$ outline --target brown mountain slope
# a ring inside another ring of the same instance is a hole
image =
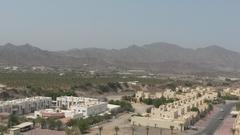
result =
[[[48,51],[37,48],[27,44],[20,46],[16,46],[11,44],[7,44],[3,46],[0,46],[0,63],[8,65],[23,65],[28,66],[35,65],[58,66],[77,67],[81,68],[84,64],[88,64],[89,69],[108,70],[108,67],[116,67],[113,69],[143,69],[152,71],[163,72],[185,72],[208,71],[240,71],[240,54],[236,52],[225,49],[218,46],[210,46],[205,48],[193,49],[183,48],[179,46],[172,44],[160,42],[161,43],[156,43],[140,46],[133,45],[127,48],[117,50],[115,49],[110,50],[106,49],[93,48],[81,49],[74,49],[66,51],[56,52]]]

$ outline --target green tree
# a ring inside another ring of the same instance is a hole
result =
[[[16,115],[12,114],[9,116],[8,125],[9,128],[16,125],[20,123],[19,121],[19,117]]]
[[[221,98],[221,92],[219,90],[217,93],[217,97],[220,98]]]
[[[0,134],[1,132],[2,134],[7,131],[8,128],[6,126],[0,125],[0,132],[1,130]]]
[[[193,107],[192,106],[191,111],[196,112],[200,113],[198,112],[200,112],[198,108],[197,107]]]
[[[39,123],[40,121],[40,125],[42,129],[46,128],[47,124],[46,120],[42,118],[38,120],[40,120]]]
[[[99,135],[101,135],[103,128],[104,127],[100,126],[98,127]]]
[[[172,135],[173,135],[173,132],[174,126],[170,126],[171,134]]]
[[[47,124],[49,129],[54,130],[56,127],[56,123],[55,119],[51,118],[47,119],[46,122]]]
[[[147,126],[146,129],[146,135],[149,135],[149,126]]]
[[[55,126],[57,130],[61,130],[63,126],[63,123],[59,120],[58,119],[55,123],[56,125]]]
[[[35,125],[40,125],[41,128],[44,128],[45,126],[45,119],[41,118],[42,117],[37,117],[35,120]]]
[[[136,134],[135,133],[135,127],[133,126],[131,127],[132,131],[132,135]]]
[[[131,103],[130,103],[127,101],[120,100],[122,101],[118,100],[113,101],[115,100],[111,100],[110,99],[109,104],[120,105],[120,112],[124,112],[125,111],[130,112],[134,112],[134,108],[132,107]]]

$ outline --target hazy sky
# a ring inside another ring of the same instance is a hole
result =
[[[102,48],[122,48],[134,44],[141,45],[154,42],[166,42],[175,43],[185,47],[197,48],[215,44],[234,50],[240,51],[240,0],[1,0],[0,7],[0,44],[4,44],[8,42],[19,44],[29,43],[44,49],[59,50],[74,48],[99,47]]]

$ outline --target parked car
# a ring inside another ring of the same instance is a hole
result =
[[[194,126],[189,126],[188,128],[192,130],[198,130],[198,128]]]

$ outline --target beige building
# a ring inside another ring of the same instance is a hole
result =
[[[224,94],[229,94],[234,95],[240,97],[240,89],[239,88],[235,89],[227,88],[223,90]]]
[[[233,126],[234,131],[235,129],[235,135],[240,135],[240,115],[238,111],[238,114],[235,120]]]
[[[187,89],[188,93],[177,94],[172,91],[168,90],[167,91],[163,93],[164,97],[167,95],[178,98],[180,100],[168,104],[159,106],[159,108],[152,108],[151,112],[147,117],[133,116],[131,120],[131,124],[141,126],[147,126],[165,128],[169,129],[171,127],[169,126],[174,126],[174,129],[178,129],[179,130],[183,129],[191,124],[196,117],[198,116],[198,112],[194,112],[190,110],[194,107],[198,108],[200,113],[205,111],[208,109],[208,105],[204,102],[207,98],[207,100],[212,100],[216,98],[217,98],[217,94],[214,92],[210,91],[210,89],[200,89],[199,87],[199,90],[193,89],[195,90],[188,90]]]
[[[140,101],[141,97],[142,99],[146,99],[150,98],[150,93],[148,92],[141,91],[137,91],[135,95],[135,99],[136,97],[137,101]]]
[[[153,95],[154,94],[150,94],[150,92],[141,91],[137,91],[135,95],[135,98],[137,99],[138,103],[142,97],[142,99],[147,99],[152,98],[152,99],[164,97],[167,98],[176,98],[176,96],[175,92],[169,89],[167,89],[163,92],[157,92]]]

